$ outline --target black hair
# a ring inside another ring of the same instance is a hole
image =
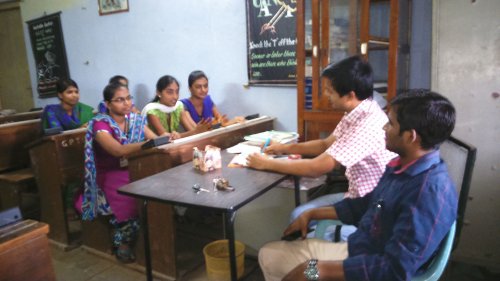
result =
[[[165,75],[158,79],[156,86],[156,91],[159,92],[163,91],[166,88],[173,83],[176,83],[178,87],[179,85],[179,83],[177,79],[172,76],[168,75]],[[157,95],[155,95],[154,100],[153,98],[152,102],[158,102],[159,100],[159,96]]]
[[[191,87],[193,83],[197,80],[201,78],[205,78],[208,82],[208,78],[204,72],[199,70],[195,70],[189,74],[188,81],[188,86]]]
[[[103,99],[108,102],[111,102],[116,92],[119,88],[127,88],[126,86],[120,83],[116,82],[115,83],[111,83],[106,86],[103,91]]]
[[[449,100],[440,94],[424,89],[412,89],[399,94],[390,102],[396,112],[397,120],[400,126],[400,134],[405,131],[414,129],[421,138],[421,147],[427,149],[438,148],[440,144],[450,136],[454,128],[456,116],[455,108]]]
[[[120,80],[124,80],[127,81],[127,85],[123,85],[127,87],[128,87],[128,79],[124,76],[120,75],[116,75],[110,78],[108,83],[110,84],[113,83],[120,83]]]
[[[56,89],[58,93],[62,93],[68,88],[71,86],[72,86],[78,89],[78,87],[77,83],[73,80],[69,78],[61,78],[63,79],[59,79],[56,84]]]
[[[322,71],[321,76],[330,80],[333,88],[341,97],[347,95],[349,92],[353,91],[359,100],[364,100],[373,96],[373,71],[371,66],[369,63],[359,56],[353,56],[329,65]]]

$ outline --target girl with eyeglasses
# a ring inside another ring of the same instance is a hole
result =
[[[81,206],[82,220],[93,220],[99,215],[110,215],[110,222],[114,229],[113,242],[115,254],[118,260],[124,263],[134,262],[135,257],[130,247],[136,239],[139,228],[138,211],[134,199],[117,193],[118,188],[130,182],[128,167],[127,156],[134,152],[139,151],[144,140],[157,137],[147,126],[146,119],[140,115],[131,112],[132,104],[132,99],[127,87],[119,83],[113,83],[106,86],[103,92],[104,99],[108,110],[107,114],[98,114],[89,122],[85,139],[85,182],[82,201],[77,200],[77,210]]]

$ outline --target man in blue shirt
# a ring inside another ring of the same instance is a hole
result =
[[[448,99],[436,93],[423,90],[418,90],[397,96],[391,103],[391,109],[388,115],[389,121],[385,126],[387,148],[392,151],[398,153],[399,157],[391,161],[376,188],[363,198],[345,199],[333,206],[313,209],[305,212],[287,227],[284,235],[300,230],[304,239],[309,221],[321,219],[340,219],[343,223],[358,225],[358,230],[350,236],[347,243],[336,243],[315,239],[298,240],[290,242],[282,241],[268,243],[259,252],[259,262],[267,281],[274,280],[385,280],[410,280],[415,273],[434,253],[456,219],[457,209],[457,196],[454,185],[449,177],[446,166],[439,156],[439,145],[450,136],[455,124],[455,109]]]

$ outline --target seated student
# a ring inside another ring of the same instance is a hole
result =
[[[352,199],[348,198],[331,206],[307,210],[286,228],[284,235],[300,230],[304,239],[309,221],[313,219],[339,219],[343,222],[358,225],[357,231],[352,234],[346,243],[334,243],[317,239],[272,242],[263,246],[259,253],[259,262],[267,281],[276,280],[410,280],[421,266],[426,263],[436,250],[456,219],[457,211],[457,196],[455,187],[449,176],[446,165],[439,157],[439,145],[449,137],[455,125],[455,109],[448,99],[438,94],[424,90],[420,90],[398,95],[391,103],[391,108],[388,115],[389,121],[384,128],[387,148],[400,156],[391,161],[376,188],[364,197]]]
[[[199,71],[194,71],[189,75],[188,82],[191,98],[183,99],[181,101],[184,105],[185,110],[189,113],[193,121],[185,130],[193,130],[202,119],[208,119],[212,121],[212,124],[220,123],[222,126],[226,126],[237,123],[241,123],[245,121],[244,117],[238,116],[230,120],[227,119],[226,115],[222,115],[218,110],[208,94],[208,79],[204,72],[197,70]]]
[[[115,75],[109,79],[109,84],[115,83],[119,83],[127,87],[128,88],[129,83],[128,79],[124,76],[120,75]],[[100,102],[98,106],[98,112],[106,114],[107,113],[107,109],[105,101],[104,100]],[[132,103],[132,112],[136,113],[140,113],[140,111],[136,108],[134,103]]]
[[[253,168],[273,171],[300,176],[316,177],[329,172],[341,165],[346,168],[345,174],[349,184],[347,193],[335,193],[322,196],[297,207],[291,214],[290,221],[295,220],[300,214],[309,209],[330,205],[345,198],[353,198],[362,197],[373,190],[377,184],[385,169],[387,163],[397,155],[386,149],[383,127],[387,122],[387,116],[372,98],[373,90],[373,72],[370,64],[358,56],[353,56],[330,65],[322,71],[322,82],[324,95],[328,96],[333,109],[344,111],[345,114],[331,135],[324,139],[314,140],[302,143],[292,144],[273,144],[266,148],[265,153],[276,154],[303,154],[315,158],[298,160],[291,163],[255,154],[248,157],[248,165]],[[355,226],[343,226],[340,235],[343,241],[355,230]]]
[[[71,79],[59,79],[56,85],[57,93],[60,103],[45,106],[42,115],[42,124],[44,129],[60,127],[63,130],[70,130],[85,126],[87,123],[94,115],[92,107],[79,102],[80,95],[77,83]]]
[[[183,103],[178,100],[179,96],[179,83],[175,78],[169,75],[165,75],[158,80],[156,86],[156,95],[152,102],[146,105],[142,111],[142,116],[147,118],[149,127],[158,135],[169,135],[171,139],[177,139],[206,131],[210,129],[210,123],[206,120],[201,120],[194,129],[189,131],[178,133],[179,126],[181,123],[184,128],[189,127],[193,122],[190,115],[184,111]]]
[[[99,215],[111,215],[109,222],[114,228],[113,242],[116,257],[120,261],[125,263],[134,261],[135,257],[130,247],[134,243],[139,227],[139,222],[135,199],[117,193],[118,188],[130,182],[127,166],[127,155],[140,150],[144,140],[157,137],[147,126],[147,120],[140,115],[131,112],[131,97],[126,86],[116,83],[107,85],[104,89],[103,94],[109,114],[98,114],[89,122],[85,139],[85,180],[83,196],[83,201],[76,200],[76,208],[82,210],[82,220],[93,220]]]

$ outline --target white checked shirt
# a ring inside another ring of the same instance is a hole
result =
[[[374,189],[385,170],[387,162],[398,155],[386,150],[385,133],[382,127],[389,121],[386,115],[373,99],[365,99],[355,109],[348,113],[346,113],[332,133],[336,139],[334,143],[325,151],[330,155],[338,162],[345,166],[346,170],[345,174],[349,182],[349,187],[345,197],[353,198],[362,197]]]

